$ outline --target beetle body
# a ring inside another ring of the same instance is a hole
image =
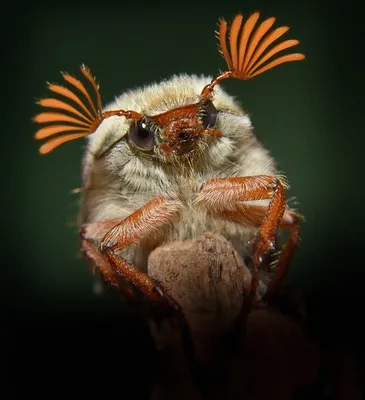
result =
[[[254,135],[249,117],[230,95],[220,88],[215,93],[214,104],[218,113],[215,127],[224,134],[222,138],[205,136],[195,149],[182,156],[172,156],[171,160],[166,160],[154,154],[142,154],[125,136],[132,123],[123,118],[115,117],[105,120],[93,134],[89,136],[84,161],[85,168],[81,223],[118,219],[122,219],[130,215],[158,195],[162,195],[176,199],[176,206],[180,212],[163,231],[157,231],[140,240],[138,244],[123,250],[122,254],[129,262],[146,271],[148,253],[157,246],[168,241],[192,239],[204,232],[211,231],[220,233],[232,242],[242,254],[247,243],[257,231],[257,227],[243,225],[217,218],[209,214],[209,210],[199,204],[199,197],[196,192],[203,184],[213,178],[225,178],[237,176],[269,175],[274,176],[278,175],[273,159]],[[210,78],[184,75],[180,75],[159,83],[124,93],[105,109],[131,109],[148,116],[159,114],[184,106],[198,102],[201,91]],[[99,243],[106,232],[100,232],[94,239]],[[103,151],[111,142],[116,143],[109,150]],[[99,158],[94,155],[102,154]]]
[[[243,15],[237,15],[232,22],[227,47],[227,23],[222,19],[219,28],[220,51],[227,63],[229,69],[214,78],[201,76],[176,75],[164,81],[125,92],[103,110],[98,85],[88,69],[82,65],[81,72],[95,91],[95,102],[82,82],[68,74],[62,75],[72,89],[50,83],[48,89],[62,97],[41,99],[40,105],[62,112],[47,112],[36,115],[35,121],[48,124],[36,133],[36,139],[49,139],[41,146],[40,153],[47,153],[64,143],[85,136],[87,143],[83,163],[83,181],[80,220],[81,246],[86,256],[100,271],[105,280],[132,298],[135,288],[150,300],[166,299],[166,293],[147,275],[148,257],[152,250],[167,242],[193,239],[207,231],[217,232],[226,237],[244,257],[251,256],[252,283],[251,296],[259,296],[259,274],[269,255],[278,250],[277,233],[280,228],[289,230],[288,241],[277,261],[276,270],[265,295],[269,297],[276,290],[285,274],[299,236],[299,215],[290,210],[285,199],[286,180],[278,171],[269,153],[255,136],[249,116],[236,101],[221,88],[220,82],[226,78],[250,79],[280,64],[304,59],[301,53],[292,53],[272,59],[277,53],[298,44],[298,40],[288,40],[270,46],[290,28],[281,27],[269,32],[276,18],[265,19],[254,31],[259,15],[258,11],[251,15],[243,25]]]

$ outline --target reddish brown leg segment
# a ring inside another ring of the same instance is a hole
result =
[[[290,232],[289,237],[276,266],[276,272],[270,283],[267,291],[264,296],[264,300],[269,300],[272,295],[277,291],[283,279],[287,273],[289,264],[299,239],[299,233],[300,229],[299,222],[302,217],[289,209],[285,209],[284,213],[279,225],[279,228]],[[258,227],[262,224],[267,211],[267,207],[263,206],[246,205],[238,204],[232,210],[221,210],[218,214],[221,218],[243,224]]]
[[[275,294],[279,287],[283,279],[286,275],[288,271],[288,267],[299,239],[300,226],[299,225],[299,220],[296,220],[294,224],[290,229],[291,229],[289,237],[285,247],[284,248],[279,259],[279,261],[276,267],[276,272],[272,279],[266,292],[264,296],[264,300],[269,300]]]
[[[118,276],[119,276],[126,280],[139,290],[148,301],[155,303],[161,303],[161,305],[178,310],[179,308],[178,304],[169,296],[165,292],[162,286],[159,282],[155,281],[146,274],[140,271],[134,266],[121,257],[116,255],[111,249],[106,248],[104,252],[111,266]]]
[[[268,252],[275,249],[275,241],[278,228],[281,222],[284,224],[291,220],[289,215],[284,216],[286,209],[286,205],[283,185],[279,179],[271,176],[254,176],[250,177],[241,177],[213,179],[208,182],[201,189],[197,194],[197,203],[204,203],[209,206],[211,212],[223,216],[234,221],[241,214],[243,223],[248,222],[255,224],[259,221],[261,225],[254,244],[254,249],[252,271],[252,286],[251,293],[255,295],[258,284],[258,273],[260,265]],[[273,284],[269,290],[272,293],[274,289],[279,285],[286,272],[288,263],[295,247],[299,232],[299,227],[292,234],[289,239],[288,244],[283,252],[279,261],[277,278],[274,278]],[[260,218],[259,207],[253,206],[241,206],[234,203],[239,202],[257,200],[263,200],[270,199],[270,202],[263,217]],[[243,210],[248,211],[245,217]],[[251,207],[251,215],[249,212]]]
[[[160,197],[156,197],[144,206],[123,220],[98,222],[88,224],[83,228],[82,235],[82,244],[85,251],[91,260],[101,267],[101,271],[105,278],[114,286],[118,284],[119,277],[127,281],[140,291],[149,301],[156,302],[162,302],[171,307],[177,308],[176,303],[165,294],[161,286],[155,282],[146,274],[139,270],[120,256],[115,254],[115,251],[120,250],[136,242],[142,237],[150,235],[164,227],[171,219],[177,215],[181,205],[178,200],[169,198]],[[87,245],[91,241],[96,241],[100,243],[100,251]],[[109,273],[113,270],[113,274]]]
[[[135,293],[132,288],[126,285],[114,271],[110,265],[100,252],[90,243],[87,239],[81,238],[81,244],[85,257],[93,263],[99,270],[104,279],[108,282],[109,285],[115,288],[129,301],[135,300]]]
[[[221,218],[245,225],[246,226],[260,227],[267,213],[268,208],[267,206],[249,205],[237,203],[235,206],[227,210],[223,210],[215,211],[213,215],[217,215]],[[279,224],[279,229],[291,230],[295,224],[299,222],[301,216],[290,209],[286,208],[284,212],[283,216]]]

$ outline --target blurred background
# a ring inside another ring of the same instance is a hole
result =
[[[48,95],[46,81],[61,83],[61,70],[78,76],[80,63],[88,64],[101,86],[102,99],[105,104],[125,90],[181,72],[214,75],[226,65],[217,52],[214,32],[218,18],[223,16],[229,20],[238,12],[249,13],[259,9],[264,17],[277,16],[277,25],[288,25],[292,28],[285,37],[300,39],[300,45],[295,50],[306,54],[306,61],[284,65],[248,82],[225,80],[223,87],[238,98],[250,114],[258,136],[276,159],[280,169],[286,172],[300,211],[306,218],[302,231],[302,241],[291,266],[289,279],[302,290],[309,312],[312,330],[328,348],[347,348],[362,364],[363,312],[364,185],[362,181],[364,150],[363,119],[363,63],[357,59],[363,48],[363,27],[359,17],[361,1],[336,2],[329,6],[313,0],[237,1],[210,3],[178,2],[105,2],[81,1],[43,2],[36,0],[31,3],[13,3],[10,13],[2,13],[6,47],[2,54],[5,111],[4,116],[2,170],[3,182],[2,199],[4,214],[1,291],[5,308],[8,360],[9,370],[28,378],[26,388],[42,397],[50,393],[42,389],[46,380],[61,388],[73,383],[83,392],[95,387],[109,388],[127,382],[137,375],[147,378],[153,361],[154,350],[145,333],[114,295],[96,296],[93,291],[93,278],[79,254],[77,229],[75,223],[78,210],[78,196],[70,192],[80,186],[80,164],[83,148],[82,140],[69,143],[48,156],[40,156],[33,135],[37,128],[31,119],[40,109],[35,103],[37,99]],[[140,384],[134,394],[142,397],[148,385]],[[115,362],[117,370],[110,371],[110,361]]]

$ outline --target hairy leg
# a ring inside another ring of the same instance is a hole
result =
[[[264,300],[269,300],[276,292],[287,273],[289,265],[298,241],[300,228],[299,222],[302,217],[293,211],[286,208],[278,228],[289,231],[289,235],[286,244],[282,250],[276,266],[275,273],[264,296]],[[233,210],[222,210],[215,214],[221,218],[245,225],[260,227],[262,224],[268,208],[264,206],[236,204]]]
[[[146,274],[115,253],[116,251],[121,250],[132,244],[137,242],[141,238],[156,233],[177,216],[181,206],[180,202],[175,199],[158,196],[153,199],[145,205],[124,219],[120,220],[112,220],[97,222],[93,222],[85,225],[81,231],[81,244],[87,257],[94,263],[99,266],[101,272],[105,279],[113,286],[118,288],[129,298],[133,297],[131,291],[124,289],[121,281],[126,281],[141,293],[145,299],[154,303],[160,303],[171,308],[178,308],[177,304],[166,294],[161,286]],[[98,247],[95,247],[94,243],[98,243]]]
[[[196,194],[197,203],[203,204],[209,208],[210,213],[238,222],[247,223],[260,227],[254,243],[254,248],[252,270],[252,285],[251,294],[256,295],[258,283],[258,271],[266,256],[275,249],[276,236],[279,226],[286,227],[293,227],[287,243],[282,253],[277,266],[277,273],[269,287],[266,296],[271,296],[280,284],[286,273],[290,259],[296,246],[299,235],[299,217],[287,209],[284,192],[284,185],[277,177],[263,176],[254,176],[213,179],[207,182]],[[270,201],[267,207],[262,207],[236,204],[240,202],[269,199]]]
[[[116,289],[123,295],[126,300],[131,301],[135,301],[136,295],[132,288],[125,283],[118,275],[113,269],[109,263],[102,254],[91,242],[81,236],[81,245],[84,255],[100,272],[105,281],[112,287]]]

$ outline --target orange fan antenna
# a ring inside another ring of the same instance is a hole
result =
[[[208,96],[212,93],[214,86],[224,79],[231,77],[244,80],[250,79],[260,74],[281,64],[305,59],[304,55],[300,53],[292,53],[276,57],[280,52],[298,44],[299,40],[287,40],[274,44],[281,36],[289,30],[289,27],[285,26],[277,28],[269,32],[275,21],[274,17],[268,18],[256,26],[260,16],[260,12],[255,12],[244,22],[243,15],[239,14],[235,16],[229,29],[225,19],[220,20],[217,35],[219,42],[219,51],[227,63],[228,70],[222,73],[203,89],[202,96]]]
[[[40,153],[44,154],[48,153],[64,143],[79,138],[84,137],[95,131],[101,120],[101,100],[98,86],[94,78],[86,66],[82,64],[81,69],[82,73],[92,85],[95,91],[97,104],[95,105],[89,93],[81,81],[66,73],[62,73],[64,80],[69,84],[70,88],[55,84],[48,84],[48,89],[52,92],[64,98],[66,101],[55,98],[47,98],[41,99],[38,103],[42,106],[50,110],[39,114],[34,117],[34,121],[46,125],[38,130],[35,135],[35,139],[48,139],[40,148]]]
[[[142,118],[140,114],[133,111],[116,110],[102,113],[102,104],[99,90],[99,86],[88,68],[82,64],[81,69],[82,74],[93,88],[95,95],[95,101],[94,102],[89,92],[81,81],[66,73],[61,73],[64,79],[70,88],[55,84],[48,84],[48,88],[51,92],[55,93],[66,101],[55,98],[47,98],[41,99],[38,103],[47,109],[51,109],[36,115],[33,119],[36,123],[46,124],[36,132],[35,139],[47,139],[47,141],[41,146],[39,150],[42,155],[50,152],[64,143],[80,138],[84,137],[93,133],[104,119],[114,115],[137,119]]]

